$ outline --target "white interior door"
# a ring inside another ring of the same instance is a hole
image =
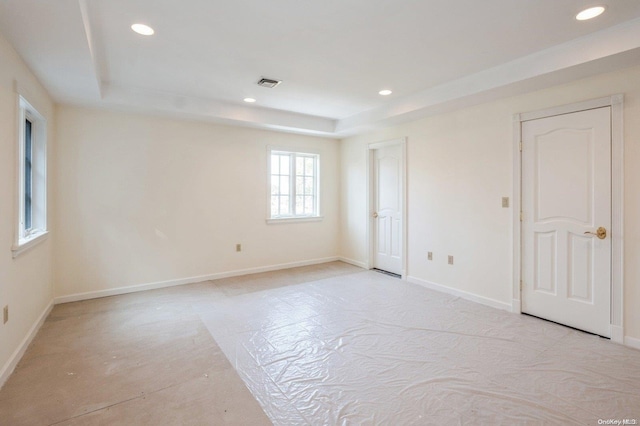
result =
[[[379,148],[374,150],[373,155],[374,168],[373,172],[374,224],[374,234],[373,238],[374,248],[373,267],[397,274],[402,274],[402,172],[403,167],[402,158],[402,146],[398,144]]]
[[[611,264],[611,126],[610,107],[595,109],[529,121],[522,123],[522,212],[522,312],[554,321],[610,338]],[[606,230],[606,235],[595,236],[599,227]]]

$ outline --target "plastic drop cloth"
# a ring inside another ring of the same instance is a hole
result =
[[[434,291],[374,272],[364,272],[320,281],[244,295],[200,305],[200,315],[214,338],[275,425],[417,424],[598,424],[599,419],[640,419],[640,352],[558,325],[526,316],[507,313]]]

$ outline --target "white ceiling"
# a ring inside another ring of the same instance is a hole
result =
[[[0,29],[58,102],[129,109],[330,136],[340,136],[502,96],[510,95],[625,66],[640,64],[640,0],[608,0],[606,13],[592,21],[578,22],[574,17],[579,10],[597,4],[590,0],[263,0],[0,0]],[[148,38],[131,32],[130,25],[139,21],[154,27],[156,34]],[[284,80],[275,90],[255,85],[262,76]],[[385,87],[394,90],[392,96],[382,97],[376,93]],[[241,101],[247,96],[258,100],[250,106]]]

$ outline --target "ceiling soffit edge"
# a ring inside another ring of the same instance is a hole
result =
[[[603,64],[600,72],[595,65],[585,76],[610,70],[603,59],[640,48],[640,19],[629,21],[471,75],[391,101],[383,106],[337,120],[275,109],[241,105],[229,102],[206,98],[199,98],[118,86],[109,84],[104,50],[100,44],[100,30],[92,16],[87,0],[78,0],[96,81],[102,101],[108,106],[129,105],[138,109],[161,110],[166,113],[255,127],[291,132],[333,137],[352,135],[375,128],[396,124],[443,112],[464,106],[522,93],[524,87],[534,90],[569,81],[572,76],[567,71],[588,63]],[[640,55],[636,55],[636,62],[640,63]],[[573,78],[581,77],[578,72]],[[558,78],[551,77],[558,73]]]

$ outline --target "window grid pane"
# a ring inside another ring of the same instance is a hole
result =
[[[299,195],[297,195],[296,198],[296,207],[295,205],[296,210],[296,214],[297,214],[302,211],[304,211],[304,197]]]
[[[279,211],[279,215],[283,216],[284,215],[288,215],[290,214],[289,203],[289,196],[280,196]]]
[[[290,164],[289,166],[290,157],[287,155],[281,155],[280,158],[280,166],[279,170],[281,175],[289,175],[290,173]]]
[[[279,160],[280,156],[278,155],[271,155],[271,174],[273,175],[278,173],[280,167],[279,164]]]
[[[285,176],[281,175],[280,178],[280,194],[283,195],[289,195],[290,191],[289,176]]]
[[[304,192],[304,177],[300,176],[296,176],[296,186],[295,191],[296,189],[296,194],[303,194]]]
[[[304,209],[305,214],[313,214],[314,212],[314,197],[312,196],[305,196],[305,211]]]
[[[305,173],[303,173],[307,176],[309,176],[313,175],[314,171],[312,170],[314,169],[313,164],[314,163],[313,158],[310,157],[306,157],[305,160]]]
[[[279,177],[276,175],[272,175],[271,178],[271,195],[278,195],[279,193]]]
[[[296,175],[303,175],[304,173],[304,157],[298,156],[296,156]]]
[[[314,181],[313,177],[305,177],[304,182],[304,195],[313,195],[313,191],[314,187],[313,188]]]

